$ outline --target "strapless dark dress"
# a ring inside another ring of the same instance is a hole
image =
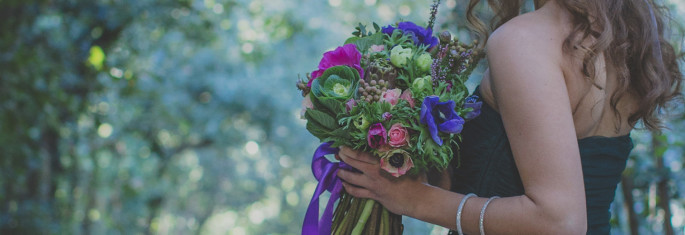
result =
[[[520,176],[516,166],[500,115],[484,101],[480,116],[466,123],[463,130],[459,165],[456,159],[452,163],[453,170],[452,191],[464,194],[473,193],[481,197],[487,197],[498,196],[503,197],[523,195],[524,190]],[[578,140],[585,186],[586,196],[588,234],[610,234],[610,205],[614,198],[616,189],[626,165],[626,161],[633,146],[632,139],[627,135],[618,137],[589,137]],[[480,97],[479,86],[474,93]],[[457,234],[452,230],[449,234]]]

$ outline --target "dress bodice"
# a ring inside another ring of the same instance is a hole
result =
[[[452,181],[452,191],[465,194],[474,193],[481,197],[501,196],[502,197],[524,195],[524,190],[520,176],[515,164],[513,156],[500,115],[484,101],[480,116],[466,123],[462,133],[463,141],[460,145],[460,155],[452,164],[454,175]],[[588,225],[588,234],[609,234],[610,226],[610,205],[614,198],[617,185],[620,181],[629,154],[633,147],[632,139],[627,135],[618,137],[589,137],[578,140],[585,187]],[[475,95],[479,95],[479,88],[476,88]]]

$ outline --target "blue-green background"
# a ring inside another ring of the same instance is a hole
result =
[[[253,0],[0,0],[0,234],[297,234],[316,183],[310,171],[311,155],[318,142],[304,128],[305,122],[299,118],[301,97],[295,86],[296,79],[315,69],[323,53],[340,45],[358,22],[386,24],[403,19],[425,24],[429,14],[430,0]],[[669,117],[668,130],[661,134],[639,131],[632,133],[636,144],[625,173],[626,184],[619,188],[613,210],[614,232],[620,234],[632,231],[642,234],[663,233],[668,220],[677,234],[682,234],[685,226],[685,175],[683,157],[685,141],[683,115]],[[441,4],[437,27],[449,30],[465,40],[470,40],[463,16],[466,0],[447,0]],[[446,229],[405,218],[406,234],[444,234]],[[678,23],[684,20],[685,2],[671,0],[666,3]],[[468,86],[476,85],[481,72],[476,72]],[[674,37],[674,42],[680,50],[683,37]],[[682,30],[675,29],[674,36],[682,35]]]

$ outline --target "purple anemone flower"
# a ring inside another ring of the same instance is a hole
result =
[[[477,95],[474,95],[467,97],[463,106],[465,108],[472,108],[472,111],[466,113],[464,118],[467,120],[470,120],[475,118],[479,116],[481,112],[482,105],[482,101],[478,101],[479,97]]]
[[[397,28],[393,27],[395,26],[390,25],[383,27],[381,31],[385,34],[390,35],[397,29],[402,30],[404,35],[410,35],[410,36],[416,45],[426,45],[431,48],[437,45],[439,41],[437,37],[433,36],[433,30],[419,26],[412,22],[406,21],[408,22],[399,22]]]
[[[439,96],[427,96],[423,102],[420,117],[420,122],[427,125],[432,138],[438,145],[442,146],[443,142],[439,136],[437,131],[453,134],[457,134],[462,131],[465,120],[456,113],[454,101],[439,102]]]
[[[377,123],[372,125],[369,129],[367,137],[368,143],[368,145],[372,148],[376,149],[386,144],[387,142],[387,132],[382,123]]]

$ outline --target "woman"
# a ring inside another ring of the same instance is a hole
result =
[[[481,96],[484,106],[481,116],[466,124],[463,134],[461,166],[453,170],[452,191],[428,185],[421,180],[408,177],[395,179],[380,170],[377,158],[343,147],[340,152],[341,159],[362,172],[339,171],[346,191],[354,196],[377,200],[394,213],[408,216],[469,234],[485,233],[492,234],[609,234],[609,207],[632,145],[629,134],[639,120],[649,129],[659,129],[658,111],[680,94],[681,73],[676,62],[674,49],[665,41],[663,15],[651,0],[535,0],[537,10],[517,17],[522,1],[506,0],[488,1],[499,20],[486,45],[489,68],[476,92]],[[471,0],[468,20],[485,35],[484,25],[471,14],[479,0]],[[465,197],[468,192],[478,196]]]

